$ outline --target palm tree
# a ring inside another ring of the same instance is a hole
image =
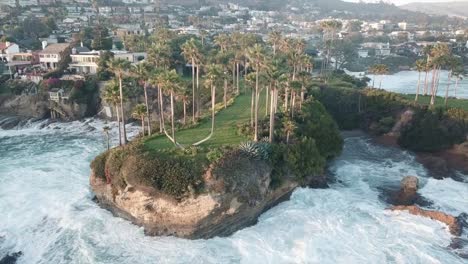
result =
[[[222,68],[220,65],[215,64],[211,64],[206,67],[205,83],[205,87],[209,87],[211,90],[211,100],[212,116],[211,131],[208,137],[192,145],[197,146],[207,141],[212,137],[214,133],[215,123],[215,116],[216,94],[216,86],[218,85],[222,78],[223,73]]]
[[[120,106],[122,122],[123,146],[124,145],[128,142],[128,141],[126,133],[125,123],[125,119],[123,101],[123,87],[122,83],[123,79],[128,73],[130,66],[131,65],[129,61],[122,59],[118,58],[120,59],[114,59],[110,61],[109,66],[110,72],[111,70],[118,79],[119,83],[120,102]]]
[[[278,48],[279,47],[282,40],[282,36],[281,32],[277,31],[271,31],[268,37],[268,41],[269,43],[272,47],[273,51],[273,55],[275,56]]]
[[[171,135],[169,136],[166,131],[164,127],[164,121],[163,124],[163,130],[167,137],[177,146],[179,146],[176,140],[175,133],[175,127],[174,104],[174,98],[175,92],[180,86],[181,81],[180,77],[175,70],[165,71],[161,72],[158,79],[158,83],[160,88],[161,89],[170,95],[171,119]],[[163,101],[161,95],[161,99],[160,103],[163,110]]]
[[[146,62],[141,62],[143,63],[136,64],[132,69],[133,74],[143,83],[145,102],[146,109],[147,113],[146,112],[148,131],[148,135],[152,135],[151,128],[151,119],[148,100],[147,87],[149,82],[150,74],[150,65]]]
[[[269,138],[269,142],[272,143],[274,139],[275,115],[277,111],[278,99],[278,87],[287,80],[287,78],[284,72],[281,68],[281,66],[278,60],[273,60],[266,69],[267,80],[268,79],[270,83],[270,114],[269,112],[270,117]]]
[[[326,45],[327,48],[326,53],[326,60],[323,61],[322,66],[322,70],[327,70],[330,59],[331,51],[336,33],[337,30],[341,29],[342,25],[341,21],[335,20],[325,20],[321,22],[320,23],[320,27],[323,31],[324,32],[323,36],[323,40]]]
[[[440,75],[440,71],[443,66],[447,64],[448,60],[447,58],[451,55],[451,51],[450,47],[446,44],[437,44],[432,48],[430,53],[431,55],[431,63],[433,67],[433,71],[431,91],[431,98],[430,105],[434,107],[435,101],[435,99],[439,85]]]
[[[311,75],[310,72],[306,71],[302,71],[298,73],[298,79],[301,85],[300,94],[300,104],[299,108],[302,109],[302,105],[304,101],[305,94],[306,88],[309,83],[311,79]]]
[[[418,80],[416,94],[415,98],[415,102],[419,101],[418,100],[419,95],[420,91],[421,73],[426,70],[426,61],[424,60],[417,60],[416,63],[416,69],[418,72]]]
[[[291,116],[293,119],[294,115],[295,108],[296,96],[297,92],[300,92],[302,88],[302,83],[299,81],[292,81],[290,82],[291,92]]]
[[[256,43],[253,47],[248,50],[248,54],[247,55],[250,62],[252,63],[255,70],[255,94],[254,98],[255,102],[254,119],[254,141],[258,141],[258,116],[259,94],[259,76],[261,69],[264,65],[264,59],[265,61],[263,47]]]
[[[456,79],[454,92],[456,98],[457,96],[457,92],[459,84],[459,81],[463,79],[464,75],[464,69],[462,65],[461,67],[459,67],[455,68],[452,74]]]
[[[446,87],[445,100],[445,105],[446,109],[448,107],[448,103],[449,91],[452,80],[453,72],[458,70],[457,69],[457,68],[462,67],[462,63],[455,57],[451,55],[451,56],[446,57],[446,64],[448,67],[449,72],[448,75],[448,82]]]
[[[230,43],[230,38],[228,35],[224,34],[218,34],[214,39],[214,44],[220,48],[221,53],[226,53],[229,45]]]
[[[194,124],[199,113],[199,105],[196,105],[197,99],[196,101],[197,92],[199,88],[198,86],[198,82],[199,81],[195,82],[195,68],[197,73],[197,81],[198,77],[199,70],[198,63],[200,60],[201,55],[200,53],[200,49],[198,46],[198,44],[194,38],[192,38],[182,45],[182,53],[186,60],[191,62],[192,74],[192,120]],[[196,90],[195,89],[196,86]]]
[[[145,116],[147,113],[147,109],[145,104],[137,104],[133,110],[132,115],[133,118],[141,120],[142,130],[142,135],[145,136]]]
[[[383,80],[383,75],[387,75],[389,72],[389,67],[384,64],[378,64],[371,66],[369,69],[369,73],[371,73],[374,75],[372,87],[375,88],[374,84],[376,75],[380,75],[382,76],[380,80],[379,89],[381,89]]]
[[[110,148],[110,142],[109,133],[111,129],[109,126],[104,126],[103,129],[103,131],[106,137],[107,146],[107,150],[111,149]]]
[[[201,30],[199,31],[201,42],[202,47],[206,46],[205,45],[205,40],[208,35],[208,32],[205,30]]]
[[[188,88],[192,85],[187,81],[186,81],[184,82],[183,82],[180,88],[182,88],[178,90],[178,95],[177,97],[181,99],[183,103],[183,123],[184,125],[188,122],[186,122],[187,112],[187,105],[190,99],[191,95],[191,90]]]
[[[296,127],[294,122],[292,120],[288,119],[284,122],[283,128],[286,135],[286,143],[289,144],[290,136],[294,131]]]
[[[106,86],[104,92],[104,99],[107,103],[112,105],[115,109],[116,117],[119,129],[118,128],[119,140],[119,146],[122,146],[122,139],[120,126],[121,122],[120,115],[120,111],[118,106],[120,102],[119,84],[117,80],[113,79]]]

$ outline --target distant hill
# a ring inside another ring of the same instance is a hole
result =
[[[441,3],[443,2],[437,3],[411,3],[399,7],[410,11],[421,12],[432,15],[445,15],[453,17],[459,17],[468,18],[468,1],[464,2],[447,2]]]

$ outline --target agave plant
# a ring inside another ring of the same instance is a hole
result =
[[[271,150],[271,146],[268,142],[260,141],[262,142],[246,141],[248,142],[241,143],[239,147],[239,150],[248,156],[255,159],[261,160],[265,160],[269,158]]]

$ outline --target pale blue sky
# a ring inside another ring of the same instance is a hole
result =
[[[452,2],[457,1],[464,2],[468,2],[468,0],[383,0],[386,2],[395,3],[393,4],[400,5],[405,4],[413,2]],[[346,0],[344,1],[355,2],[359,2],[359,0]],[[367,2],[377,2],[380,0],[370,0],[368,1],[364,1]]]

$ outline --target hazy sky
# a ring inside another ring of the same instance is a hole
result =
[[[389,2],[399,5],[405,4],[413,2],[450,2],[457,1],[464,2],[468,2],[468,0],[384,0],[385,2]],[[359,2],[359,0],[346,0],[344,1],[355,2]],[[367,0],[369,1],[364,1],[367,2],[378,2],[378,0]]]

